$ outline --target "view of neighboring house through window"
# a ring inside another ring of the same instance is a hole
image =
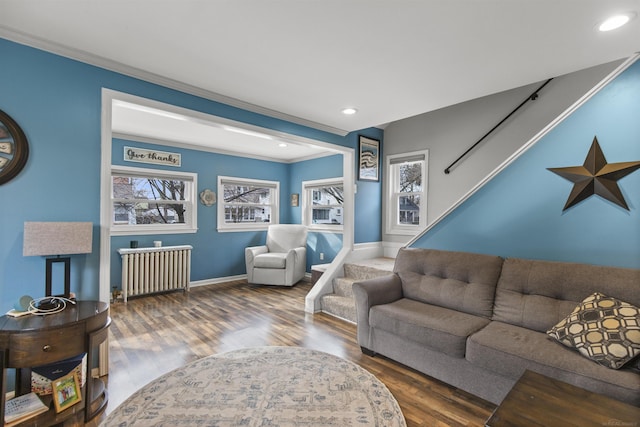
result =
[[[169,232],[183,232],[196,231],[196,210],[194,204],[196,175],[191,173],[162,171],[140,168],[112,167],[112,231],[116,234],[128,234],[150,232],[156,233]]]
[[[303,198],[302,202],[303,210],[303,223],[313,229],[320,229],[324,228],[334,230],[341,230],[344,222],[343,206],[344,200],[344,190],[342,177],[329,179],[302,182]]]
[[[417,152],[395,155],[390,155],[386,157],[387,176],[389,177],[388,198],[390,205],[388,210],[387,233],[392,234],[413,234],[426,226],[426,185],[428,153],[426,150]]]
[[[222,199],[219,203],[218,214],[218,229],[223,231],[236,229],[259,228],[265,228],[270,224],[278,224],[278,217],[279,183],[274,181],[253,180],[229,177],[219,177],[218,192]]]

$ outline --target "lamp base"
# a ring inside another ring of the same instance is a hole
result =
[[[45,292],[45,296],[52,296],[52,271],[53,263],[57,263],[61,262],[64,263],[64,294],[59,296],[66,298],[70,298],[70,257],[62,257],[58,256],[57,258],[46,258],[46,273]]]

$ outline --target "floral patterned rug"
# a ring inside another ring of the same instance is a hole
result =
[[[244,426],[251,427],[264,426],[299,427],[333,426],[341,427],[358,426],[402,427],[406,424],[398,403],[383,383],[358,365],[327,353],[301,347],[257,347],[238,350],[203,358],[160,377],[139,390],[106,417],[100,426]]]

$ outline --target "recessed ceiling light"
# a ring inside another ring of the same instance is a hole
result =
[[[342,114],[347,115],[352,115],[356,114],[358,110],[355,108],[349,107],[341,110]]]
[[[615,15],[610,17],[604,21],[598,26],[598,30],[604,32],[613,30],[619,28],[629,22],[635,15],[635,13],[627,13],[625,14],[621,14]]]

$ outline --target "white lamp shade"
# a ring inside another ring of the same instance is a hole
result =
[[[23,256],[38,256],[79,254],[92,253],[92,228],[93,224],[90,222],[24,222]]]

